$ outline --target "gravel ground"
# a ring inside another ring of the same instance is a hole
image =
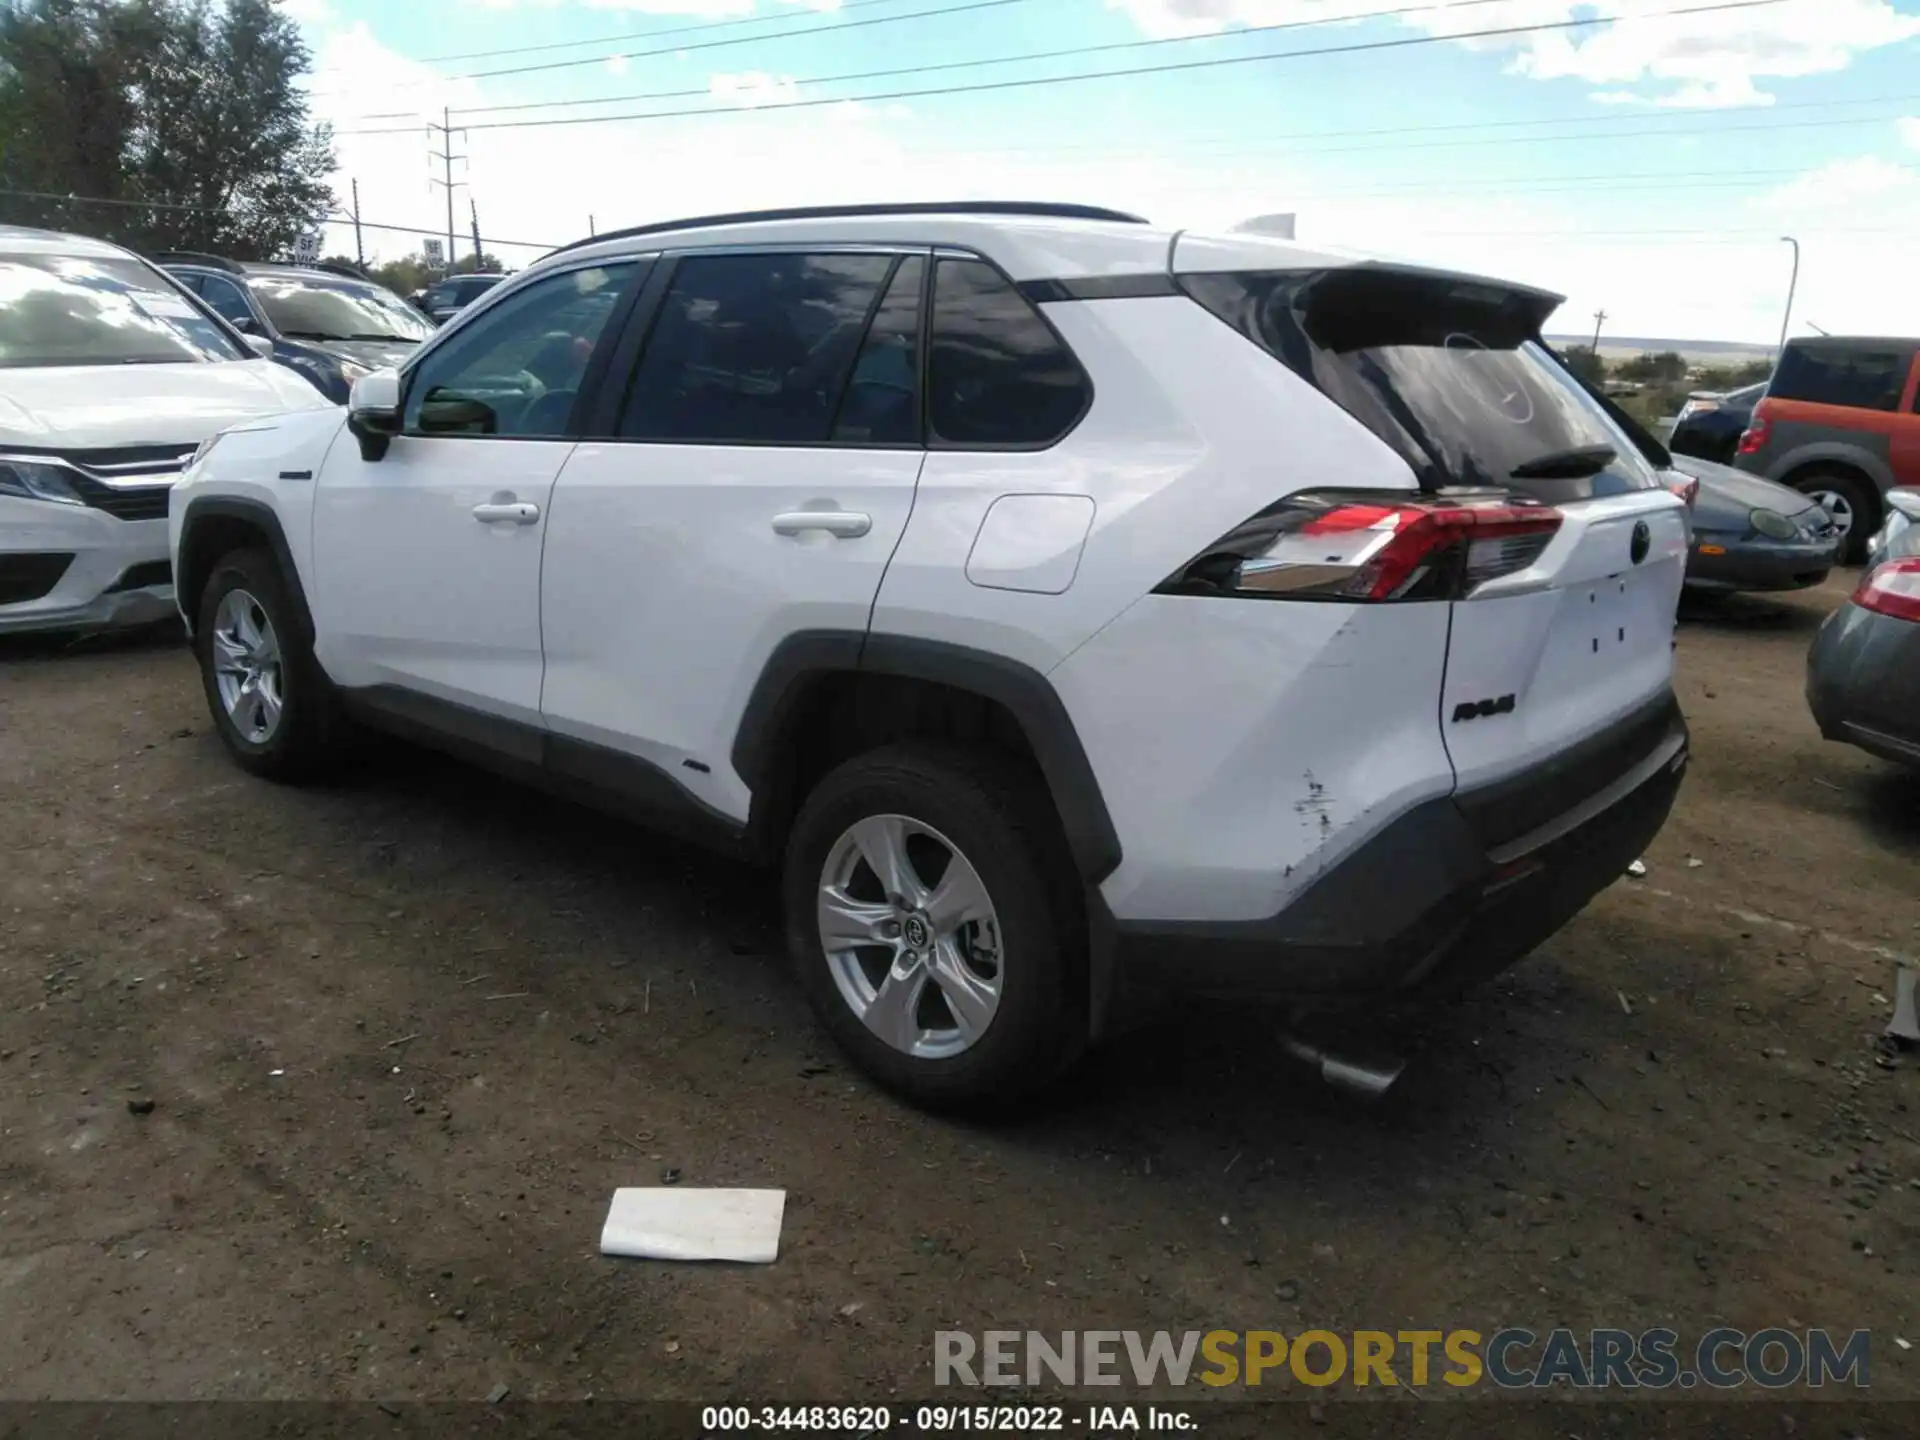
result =
[[[849,1074],[814,1028],[780,963],[770,883],[424,753],[392,746],[329,789],[279,789],[239,773],[211,733],[189,656],[175,638],[0,647],[0,1395],[13,1398],[478,1400],[504,1384],[521,1399],[840,1400],[927,1396],[934,1330],[1607,1326],[1872,1328],[1875,1397],[1915,1398],[1920,1361],[1891,1342],[1920,1332],[1914,1243],[1920,1172],[1914,1070],[1876,1050],[1897,952],[1920,953],[1920,783],[1818,736],[1800,698],[1802,656],[1820,617],[1846,593],[1841,578],[1822,591],[1689,612],[1678,658],[1696,761],[1644,879],[1623,879],[1521,968],[1470,999],[1416,1017],[1411,1082],[1375,1111],[1332,1096],[1281,1060],[1265,1017],[1195,1008],[1096,1054],[1041,1114],[990,1130],[929,1119]],[[610,1191],[675,1173],[689,1184],[787,1187],[783,1253],[771,1267],[691,1267],[606,1261],[595,1246]]]

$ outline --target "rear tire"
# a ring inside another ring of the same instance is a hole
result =
[[[1793,488],[1814,498],[1832,497],[1836,503],[1829,505],[1829,513],[1847,525],[1846,533],[1838,555],[1839,564],[1854,566],[1862,564],[1866,557],[1869,540],[1879,525],[1881,517],[1881,500],[1876,486],[1866,477],[1855,471],[1817,466],[1795,473],[1790,482]]]
[[[802,985],[822,1024],[862,1070],[921,1107],[946,1110],[1000,1108],[1031,1093],[1072,1060],[1084,1043],[1085,1022],[1072,998],[1085,942],[1061,845],[1053,843],[1051,813],[1033,798],[1045,792],[1036,776],[991,751],[909,742],[850,759],[825,777],[805,799],[786,845],[783,886],[789,948]]]
[[[239,550],[220,557],[201,596],[194,645],[210,713],[223,743],[240,766],[257,776],[286,782],[320,774],[338,754],[346,729],[336,692],[313,656],[302,615],[274,559],[262,550]]]

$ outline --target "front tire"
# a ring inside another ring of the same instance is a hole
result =
[[[864,1071],[914,1103],[934,1109],[992,1108],[1017,1100],[1052,1078],[1081,1048],[1086,1027],[1071,998],[1085,936],[1071,901],[1063,847],[1053,841],[1050,812],[1038,806],[1039,778],[989,751],[905,743],[858,756],[833,771],[808,795],[788,840],[783,883],[789,947],[805,990],[821,1022]]]
[[[250,773],[275,780],[305,779],[319,772],[335,757],[345,727],[335,692],[313,656],[300,615],[275,560],[262,550],[229,552],[218,561],[200,600],[195,645],[208,706],[216,729],[233,758]]]

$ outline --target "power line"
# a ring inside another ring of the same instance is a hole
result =
[[[1028,0],[967,0],[963,3],[900,15],[887,15],[781,32],[771,35],[738,37],[632,52],[619,51],[562,61],[552,61],[442,77],[448,81],[484,79],[600,64],[617,57],[629,60],[651,58],[660,55],[762,43],[781,38],[807,37],[944,16],[1032,2]]]
[[[844,83],[903,75],[932,73],[1151,48],[1353,22],[1397,17],[1445,8],[1462,9],[1508,2],[1504,0],[1459,0],[1451,5],[1429,2],[1333,20],[1312,19],[1241,28],[1230,31],[1135,40],[1003,56],[943,62],[796,79],[791,83],[810,85]],[[465,115],[692,97],[711,94],[707,88],[474,107],[455,111]]]
[[[1423,35],[1249,56],[1218,57],[1059,76],[997,80],[957,86],[899,90],[844,97],[799,99],[754,106],[749,112],[735,107],[711,107],[614,115],[478,122],[465,128],[473,131],[579,125],[717,115],[760,114],[830,105],[1002,91],[1345,54],[1370,53],[1461,41],[1592,28],[1600,25],[1755,9],[1781,4],[1785,0],[1720,0],[1716,3],[1628,16],[1585,16],[1559,21],[1436,35]],[[407,133],[403,130],[339,131],[343,134]]]
[[[60,192],[48,192],[0,187],[0,196],[71,204],[211,214],[228,214],[227,210],[221,207],[179,202],[154,201],[116,197],[99,197]],[[321,225],[347,227],[357,223],[364,229],[402,234],[438,237],[443,233],[437,229],[379,223],[363,219],[356,221],[349,215],[337,217],[329,216],[314,222]],[[535,242],[495,239],[487,243],[500,247],[548,250],[555,248],[555,242]]]
[[[415,63],[436,64],[465,60],[492,58],[499,55],[520,55],[619,43],[628,40],[649,40],[684,34],[707,33],[750,25],[761,25],[788,17],[771,14],[666,28],[656,28],[591,38],[422,57]],[[907,0],[848,0],[836,8],[835,14],[882,5],[898,5]]]

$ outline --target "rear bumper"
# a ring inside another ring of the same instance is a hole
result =
[[[1920,765],[1920,624],[1870,611],[1849,603],[1834,611],[1822,625],[1809,652],[1806,691],[1809,708],[1824,737],[1905,765]]]
[[[1274,917],[1223,924],[1106,919],[1096,926],[1096,950],[1111,961],[1115,1004],[1123,1012],[1171,991],[1328,1004],[1387,997],[1429,985],[1451,985],[1486,978],[1524,957],[1619,877],[1662,828],[1677,793],[1689,755],[1687,729],[1671,693],[1565,754],[1488,788],[1424,802],[1390,823]]]

